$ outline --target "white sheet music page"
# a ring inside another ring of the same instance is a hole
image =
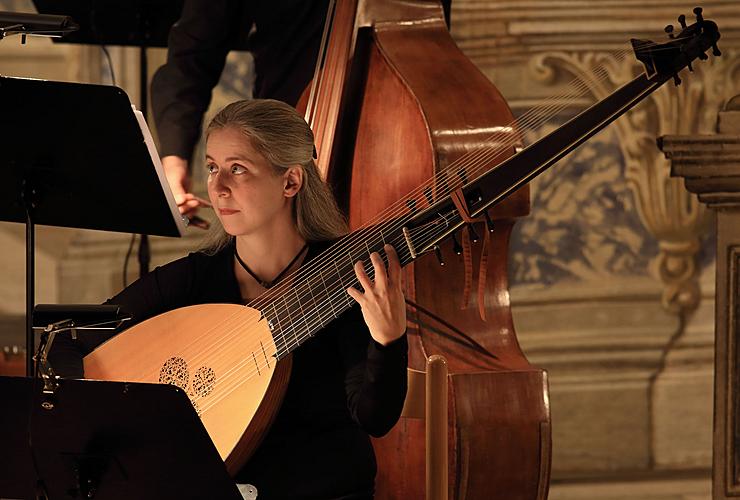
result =
[[[186,222],[184,218],[180,213],[178,209],[162,166],[159,154],[157,150],[152,136],[142,112],[136,109],[132,103],[132,109],[139,125],[158,177],[172,214],[176,222],[180,236],[183,236],[186,228]]]

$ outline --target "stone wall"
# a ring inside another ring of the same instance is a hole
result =
[[[668,163],[655,145],[655,137],[668,133],[710,133],[715,130],[716,116],[726,99],[738,92],[740,6],[735,1],[702,2],[706,17],[719,22],[723,57],[695,65],[695,74],[682,74],[682,86],[665,86],[532,183],[532,215],[519,222],[511,243],[511,293],[519,341],[532,362],[549,370],[553,432],[552,498],[675,498],[710,498],[714,299],[714,251],[711,216],[683,187],[681,179],[669,179]],[[553,121],[527,128],[531,141],[635,76],[642,69],[628,50],[617,57],[615,53],[629,48],[628,38],[666,39],[662,29],[683,13],[691,20],[694,3],[669,1],[523,1],[454,1],[451,30],[460,47],[500,89],[519,119],[531,121],[532,111],[561,106]],[[567,102],[555,102],[550,96],[561,96],[575,85],[578,90]]]

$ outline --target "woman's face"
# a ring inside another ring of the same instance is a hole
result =
[[[276,174],[272,165],[252,147],[251,141],[235,128],[228,127],[210,132],[206,146],[206,163],[208,171],[208,192],[215,211],[226,232],[234,236],[256,234],[262,230],[267,229],[280,217],[291,217],[291,191],[285,187],[288,182],[287,175]]]

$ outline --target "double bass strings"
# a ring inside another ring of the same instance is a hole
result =
[[[504,149],[513,145],[513,143],[502,146],[498,146],[500,148],[487,151],[477,151],[471,154],[465,156],[453,163],[442,172],[449,174],[452,169],[453,171],[456,164],[464,164],[473,167],[473,172],[478,172],[485,167],[491,156],[491,151],[496,153],[492,156],[497,156]],[[544,111],[535,110],[534,112],[525,114],[519,122],[520,126],[524,125],[529,126],[529,124],[538,122],[538,116],[545,116],[549,114],[554,110],[557,112],[565,106],[554,104],[545,109]],[[344,276],[355,285],[356,283],[353,273]],[[354,242],[340,240],[341,246],[345,247],[344,252],[347,246]],[[602,71],[602,75],[598,79],[598,81],[604,80],[607,76],[605,71]],[[232,367],[232,369],[221,377],[222,379],[226,377],[238,367]],[[345,294],[344,289],[335,291],[334,295],[340,293]],[[258,302],[265,296],[263,295],[255,301],[249,306],[253,306],[254,302]],[[319,321],[324,322],[320,315],[320,310],[316,312],[319,316]],[[395,247],[403,249],[404,245],[398,245]],[[300,340],[296,338],[295,343],[300,343]],[[253,376],[254,373],[249,373],[247,377]],[[389,207],[385,212],[389,211],[394,207]],[[490,138],[494,138],[497,134],[493,134]],[[335,248],[327,249],[327,253]],[[368,274],[372,276],[372,268]],[[556,99],[552,101],[555,102],[562,99]],[[310,318],[313,322],[317,318]],[[305,338],[306,334],[302,334],[302,338]],[[401,224],[407,221],[399,221]],[[204,411],[208,408],[204,405]],[[214,400],[213,404],[219,402]],[[624,54],[630,51],[623,51]],[[251,363],[252,360],[245,361]],[[298,303],[300,304],[300,299],[298,299]],[[307,318],[301,318],[303,319],[307,321]],[[420,190],[417,187],[417,192]],[[580,86],[585,87],[585,85],[581,85]],[[579,93],[576,95],[580,95],[580,91]],[[567,107],[568,103],[565,104]],[[373,223],[368,223],[368,225]],[[311,266],[306,266],[310,268]]]

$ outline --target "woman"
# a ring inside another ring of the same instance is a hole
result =
[[[313,135],[303,119],[288,105],[271,99],[234,102],[219,112],[206,129],[206,161],[209,197],[223,229],[208,248],[158,268],[108,301],[130,310],[136,322],[178,307],[202,303],[248,303],[291,274],[346,232],[344,220],[313,162]],[[406,392],[406,368],[405,305],[401,289],[399,260],[393,248],[387,245],[388,271],[377,253],[371,256],[376,278],[371,282],[360,263],[354,267],[363,291],[351,288],[346,291],[359,304],[336,319],[294,352],[292,373],[282,407],[260,447],[236,477],[237,482],[255,485],[260,498],[372,498],[376,465],[368,435],[383,436],[398,420]],[[66,338],[52,352],[51,363],[65,375],[82,376],[81,356],[91,351],[96,345],[73,343]]]

